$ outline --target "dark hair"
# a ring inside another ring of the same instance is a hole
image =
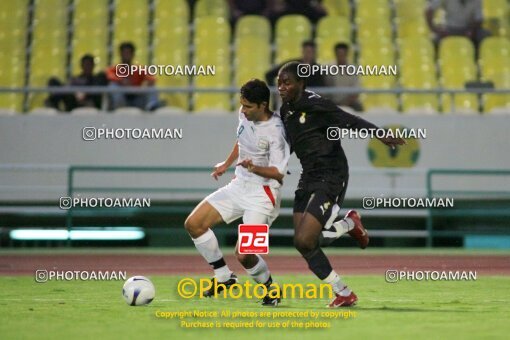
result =
[[[302,48],[309,47],[316,48],[316,43],[312,40],[307,40],[303,41],[301,46]]]
[[[306,86],[306,83],[305,78],[300,77],[298,73],[298,70],[300,63],[296,61],[292,61],[285,64],[280,68],[278,73],[286,72],[293,75],[294,78],[298,81],[300,81],[304,83],[303,88],[307,87]]]
[[[93,63],[94,65],[94,57],[90,54],[86,54],[82,56],[81,61],[82,65],[85,61],[89,61]]]
[[[334,48],[335,50],[335,51],[339,49],[345,49],[347,52],[349,49],[349,45],[345,43],[341,42],[339,43],[337,43]]]
[[[241,87],[240,92],[241,96],[245,98],[249,102],[259,105],[263,102],[266,102],[269,107],[270,95],[270,91],[267,85],[264,81],[257,79],[252,79],[247,82]]]
[[[135,50],[135,45],[131,42],[122,42],[119,47],[119,50],[128,49],[130,49],[134,54]]]

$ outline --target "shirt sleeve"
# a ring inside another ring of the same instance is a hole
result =
[[[269,155],[269,167],[276,167],[279,173],[283,175],[287,174],[287,169],[288,163],[290,156],[290,149],[289,145],[286,140],[284,131],[282,126],[281,128],[278,128],[278,133],[272,140],[270,144]]]
[[[319,98],[312,106],[312,110],[319,115],[320,126],[324,128],[334,127],[352,129],[352,130],[365,129],[376,129],[378,127],[372,123],[367,121],[360,117],[349,113],[337,107],[333,102]]]

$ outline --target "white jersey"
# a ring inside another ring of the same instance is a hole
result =
[[[239,152],[239,157],[238,162],[248,159],[251,159],[254,165],[264,167],[276,167],[281,175],[285,175],[287,171],[287,164],[290,157],[290,147],[286,140],[284,127],[280,116],[274,113],[270,119],[266,121],[254,122],[247,120],[244,114],[239,109],[239,123],[237,133]],[[270,186],[278,189],[281,185],[277,180],[265,178],[250,172],[245,168],[241,166],[237,166],[235,172],[236,177],[243,180]]]

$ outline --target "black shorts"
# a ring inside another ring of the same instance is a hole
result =
[[[328,179],[323,179],[315,181],[308,181],[301,179],[295,192],[294,207],[293,209],[294,213],[304,213],[305,211],[313,215],[324,227],[331,216],[333,206],[336,204],[340,207],[342,206],[346,191],[347,190],[348,178],[341,178],[335,177]]]

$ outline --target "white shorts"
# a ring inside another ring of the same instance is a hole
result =
[[[277,217],[279,213],[281,199],[280,190],[266,185],[250,182],[236,178],[227,185],[219,189],[204,199],[213,206],[218,211],[225,223],[229,224],[238,218],[243,217],[243,223],[260,224],[266,224],[270,225]]]

